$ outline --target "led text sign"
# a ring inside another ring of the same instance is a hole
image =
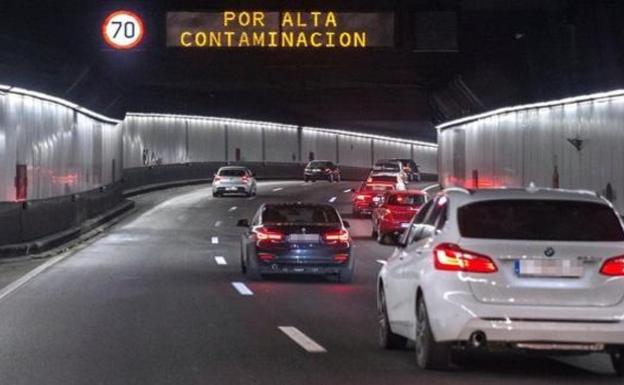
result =
[[[187,48],[244,48],[249,47],[272,48],[345,48],[388,47],[394,45],[394,15],[390,13],[309,12],[226,11],[222,12],[167,12],[167,46]]]

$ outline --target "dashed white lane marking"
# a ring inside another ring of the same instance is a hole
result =
[[[232,207],[227,211],[232,212],[237,210],[237,206],[234,206]]]
[[[385,260],[377,259],[376,262],[382,265],[386,265],[387,263],[387,261]]]
[[[438,184],[434,184],[429,186],[428,186],[422,189],[423,192],[426,192],[430,190],[431,189],[438,187],[440,187],[440,185]]]
[[[211,239],[211,243],[214,244],[218,244],[219,242],[219,238],[217,236],[213,236]]]
[[[216,227],[220,227],[222,223],[222,221],[218,220],[220,221],[216,221],[214,225]]]
[[[337,197],[333,196],[335,197],[330,198],[329,201],[330,203],[334,203],[336,201]]]
[[[323,353],[327,350],[295,327],[291,326],[279,326],[278,329],[280,330],[295,342],[308,352],[313,353]]]
[[[253,293],[244,283],[240,282],[232,282],[232,285],[241,295],[245,296],[249,296],[253,295]]]
[[[215,256],[214,258],[217,264],[220,265],[227,265],[227,262],[223,256]]]
[[[342,192],[347,193],[353,192],[352,191],[352,189],[347,189]]]
[[[276,188],[271,191],[275,192],[281,191],[284,189],[281,187],[277,188]]]
[[[55,264],[59,262],[70,254],[66,253],[65,254],[57,256],[45,262],[5,287],[0,291],[0,301],[40,274],[45,270]]]

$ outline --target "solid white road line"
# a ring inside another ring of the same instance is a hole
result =
[[[214,258],[217,264],[220,265],[227,265],[227,262],[223,256],[215,256]]]
[[[218,220],[220,221],[216,221],[214,226],[216,227],[220,227],[222,223],[222,221]]]
[[[329,201],[330,203],[334,203],[336,201],[337,197],[333,196],[335,197],[330,198]]]
[[[308,352],[313,353],[323,353],[327,350],[313,340],[307,336],[297,328],[292,326],[280,326],[277,328],[289,337],[295,342]]]
[[[438,184],[435,184],[428,186],[422,189],[421,191],[426,192],[431,189],[438,187],[440,187],[440,185]]]
[[[386,265],[387,263],[387,261],[385,260],[377,259],[376,262],[382,265]]]
[[[244,283],[240,282],[232,282],[232,285],[241,295],[245,296],[249,296],[253,295],[253,293]]]
[[[271,191],[276,192],[283,190],[283,188],[281,187],[277,188],[276,188]]]
[[[234,206],[232,207],[227,211],[232,212],[237,210],[237,206]]]
[[[214,244],[218,244],[219,242],[219,238],[217,236],[213,236],[211,239],[211,243]]]
[[[55,264],[59,262],[69,255],[71,253],[64,253],[64,254],[54,257],[42,264],[37,267],[13,282],[5,287],[0,291],[0,301],[40,274],[45,270]]]

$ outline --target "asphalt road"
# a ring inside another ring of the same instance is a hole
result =
[[[350,193],[344,192],[356,183],[263,182],[256,198],[212,198],[208,186],[194,186],[161,191],[136,197],[138,210],[87,246],[69,254],[12,291],[4,291],[0,300],[0,385],[81,384],[359,384],[551,384],[622,383],[613,374],[606,355],[560,358],[504,353],[488,354],[458,353],[458,368],[447,372],[429,372],[416,369],[412,350],[385,352],[376,346],[375,278],[380,260],[388,256],[392,248],[371,242],[369,221],[350,218]],[[354,283],[345,285],[319,279],[301,278],[276,279],[248,283],[240,273],[237,219],[251,216],[263,201],[328,201],[335,196],[335,204],[351,223],[358,253]],[[311,354],[278,328],[295,327],[326,351]],[[231,283],[242,282],[254,295],[242,295]],[[222,257],[227,264],[221,266],[214,257]]]

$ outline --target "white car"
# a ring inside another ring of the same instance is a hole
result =
[[[394,175],[404,183],[408,182],[409,178],[407,174],[404,170],[404,166],[402,162],[397,160],[381,160],[376,162],[371,171],[369,175],[371,176],[384,175]]]
[[[225,194],[243,194],[247,196],[255,196],[257,191],[257,186],[254,174],[247,167],[233,166],[228,166],[224,167],[221,167],[214,176],[212,186],[212,193],[214,197],[219,197]]]
[[[591,192],[529,188],[525,189],[492,189],[472,191],[461,189],[446,189],[424,205],[400,239],[397,248],[378,274],[379,344],[386,348],[403,347],[409,339],[415,341],[416,361],[421,368],[443,369],[449,365],[451,348],[510,348],[528,351],[544,351],[574,353],[609,352],[617,373],[622,377],[624,369],[624,232],[621,220],[609,202]]]

